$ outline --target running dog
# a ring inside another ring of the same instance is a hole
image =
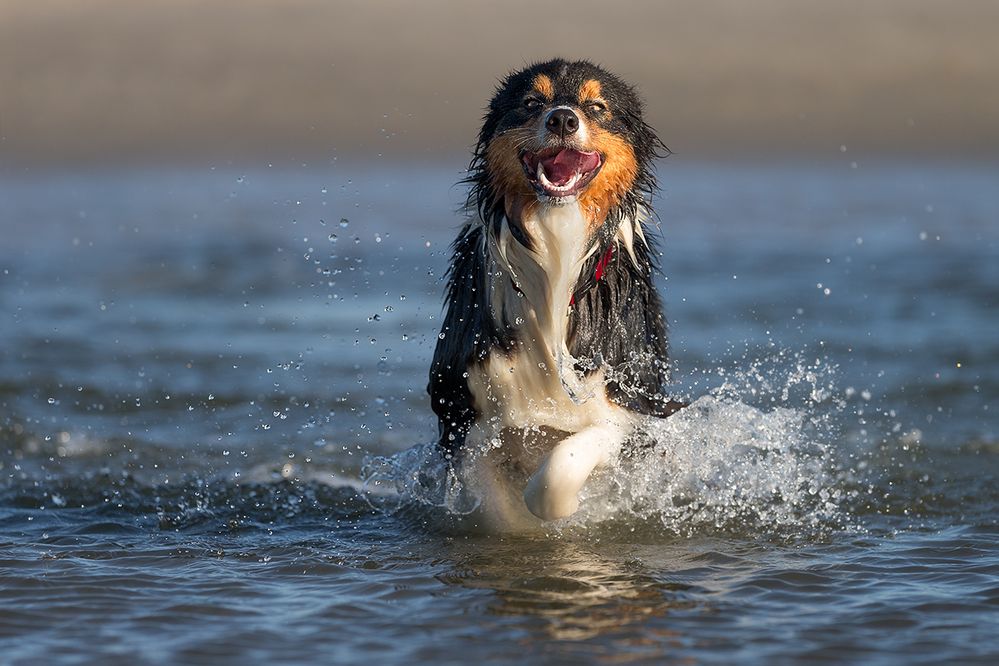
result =
[[[439,449],[476,489],[487,523],[502,528],[563,518],[577,511],[580,493],[594,469],[612,461],[647,416],[667,417],[684,405],[667,397],[668,373],[666,320],[653,282],[657,254],[644,226],[654,215],[650,201],[656,186],[653,160],[669,152],[643,117],[643,106],[633,87],[591,62],[556,59],[513,72],[500,83],[488,107],[469,168],[468,220],[454,242],[446,290],[446,309],[430,372],[429,394],[439,420]]]

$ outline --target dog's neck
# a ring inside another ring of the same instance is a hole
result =
[[[530,207],[518,221],[506,219],[489,241],[492,278],[488,281],[490,290],[490,313],[499,328],[512,332],[520,353],[518,357],[539,373],[562,387],[575,400],[585,400],[587,391],[580,385],[569,350],[569,321],[572,298],[585,258],[596,249],[588,232],[589,223],[579,205],[574,202],[561,205],[542,205]],[[517,225],[518,234],[511,231],[512,225]],[[529,241],[525,245],[517,237]]]
[[[553,396],[563,395],[578,403],[587,401],[593,392],[583,385],[575,369],[575,361],[570,354],[569,327],[571,301],[584,261],[596,249],[588,232],[588,221],[577,203],[568,203],[561,205],[541,205],[533,207],[517,221],[506,220],[488,233],[489,311],[497,328],[510,333],[516,345],[508,360],[510,376],[501,372],[503,382],[512,381],[522,388],[519,395],[538,409]]]
[[[507,279],[493,280],[494,290],[492,294],[493,315],[499,325],[518,325],[517,316],[526,321],[532,318],[549,346],[565,343],[569,309],[573,290],[578,281],[582,264],[588,253],[593,251],[588,231],[589,223],[577,202],[558,205],[539,205],[526,210],[519,220],[505,220],[492,242],[493,256],[500,270],[510,271]],[[529,242],[529,247],[520,242],[511,230],[511,225],[516,225]]]

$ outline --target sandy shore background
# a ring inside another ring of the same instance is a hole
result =
[[[648,101],[648,116],[674,151],[688,158],[772,158],[841,159],[843,145],[851,156],[995,158],[999,153],[999,2],[916,0],[814,2],[797,0],[626,2],[441,2],[280,0],[149,0],[142,2],[111,0],[0,0],[0,164],[13,167],[106,162],[122,163],[316,161],[409,155],[423,159],[450,158],[467,150],[496,77],[529,61],[556,55],[593,58],[639,85]]]

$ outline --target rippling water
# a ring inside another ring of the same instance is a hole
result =
[[[999,657],[999,405],[999,169],[985,165],[773,167],[689,165],[673,160],[662,169],[663,262],[678,392],[695,401],[691,410],[648,427],[651,444],[590,483],[580,514],[536,536],[489,536],[466,528],[463,498],[428,453],[435,427],[423,389],[440,310],[440,279],[461,193],[456,169],[388,167],[34,174],[0,183],[0,641],[4,662],[312,662],[467,663],[471,661],[630,662],[776,663],[814,659],[876,663],[994,663]]]

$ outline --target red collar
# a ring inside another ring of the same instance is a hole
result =
[[[606,271],[606,269],[613,257],[614,251],[614,246],[612,243],[597,262],[594,271],[594,284],[602,279]],[[573,294],[570,302],[570,306],[574,306],[576,302],[576,294]],[[580,290],[580,294],[589,288],[589,284]]]
[[[602,278],[606,268],[613,257],[614,249],[614,245],[610,245],[597,263],[595,267],[594,275],[595,281],[600,281]]]

